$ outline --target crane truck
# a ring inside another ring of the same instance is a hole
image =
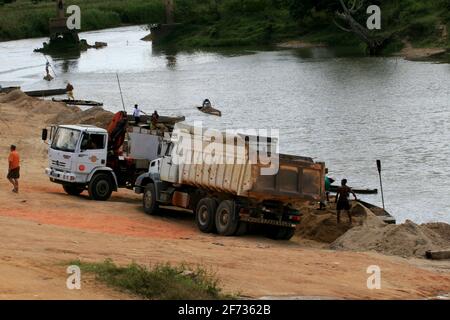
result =
[[[158,157],[158,150],[163,134],[160,130],[152,130],[149,125],[130,126],[130,117],[124,112],[117,112],[106,129],[88,125],[53,125],[49,129],[45,128],[42,132],[42,139],[48,143],[48,153],[49,163],[45,171],[51,182],[62,185],[65,192],[71,195],[79,195],[87,189],[91,199],[103,201],[108,200],[113,192],[121,188],[133,189],[134,183],[139,175],[148,171],[149,163]],[[160,122],[170,131],[174,123],[184,120],[184,117],[175,118],[161,117]]]

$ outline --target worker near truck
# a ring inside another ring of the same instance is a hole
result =
[[[140,122],[140,113],[142,112],[139,108],[138,104],[135,104],[133,112],[133,116],[135,121],[135,123],[137,126]]]
[[[337,212],[337,222],[339,225],[340,221],[340,214],[342,210],[346,211],[348,215],[349,219],[349,224],[352,224],[352,217],[350,211],[351,206],[350,205],[349,198],[350,192],[354,197],[356,202],[358,200],[356,195],[352,189],[348,186],[347,185],[347,179],[343,179],[341,182],[341,186],[338,188],[335,201],[337,204],[336,208]]]
[[[159,117],[159,115],[157,111],[155,110],[151,117],[151,129],[156,130],[158,125]]]
[[[18,181],[20,177],[20,157],[15,145],[11,145],[10,148],[10,153],[8,159],[8,171],[7,178],[12,185],[13,185],[13,189],[12,192],[17,193],[19,192],[19,183]]]

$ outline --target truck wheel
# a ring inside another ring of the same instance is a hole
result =
[[[113,191],[112,180],[108,174],[103,174],[101,173],[94,176],[89,184],[88,191],[91,199],[101,201],[105,201],[109,199]]]
[[[229,200],[223,200],[220,204],[216,212],[215,223],[217,231],[220,235],[227,236],[232,236],[236,232],[238,227],[239,221],[235,215],[235,206],[233,201]]]
[[[82,187],[67,185],[63,185],[63,188],[66,193],[70,195],[77,196],[81,194],[84,190],[84,188]]]
[[[196,210],[196,222],[198,227],[202,232],[206,233],[210,233],[215,231],[215,217],[217,205],[216,200],[207,197],[200,200],[197,205]]]
[[[146,187],[143,196],[143,207],[146,214],[153,215],[158,211],[159,207],[159,206],[156,200],[157,198],[156,193],[155,186],[153,183],[149,183]]]

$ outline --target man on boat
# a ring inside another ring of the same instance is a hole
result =
[[[138,104],[135,104],[133,112],[133,116],[135,121],[135,123],[137,126],[140,122],[140,113],[142,112],[139,108]]]
[[[151,117],[151,129],[153,129],[154,130],[158,128],[159,115],[157,111],[155,110]]]
[[[8,159],[8,165],[9,163],[7,178],[9,181],[13,186],[13,190],[11,190],[15,193],[19,193],[19,183],[18,181],[20,177],[20,157],[17,151],[16,150],[16,146],[11,144],[10,149],[10,153]]]
[[[338,188],[336,196],[336,202],[337,204],[336,208],[337,212],[337,222],[339,225],[340,221],[340,214],[342,210],[346,211],[348,215],[349,219],[349,224],[352,224],[352,219],[350,211],[351,206],[350,205],[349,198],[350,192],[354,197],[356,202],[358,200],[356,195],[353,191],[348,185],[347,187],[347,179],[343,179],[341,182],[341,186]]]
[[[212,107],[211,104],[210,100],[209,99],[205,99],[202,105],[202,109],[207,109]]]
[[[74,88],[71,83],[67,83],[66,90],[68,97],[69,100],[75,100],[73,93]]]

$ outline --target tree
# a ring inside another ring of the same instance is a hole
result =
[[[358,16],[367,11],[361,9],[365,9],[366,0],[350,0],[346,1],[342,0],[338,0],[341,6],[341,10],[336,11],[335,14],[338,19],[344,23],[343,25],[335,20],[333,21],[339,28],[343,30],[354,34],[366,43],[368,50],[370,55],[375,55],[379,54],[386,40],[386,39],[377,35],[374,31],[370,30],[361,23],[357,21]],[[367,16],[364,17],[367,19]]]
[[[365,27],[365,23],[368,17],[366,13],[367,0],[289,0],[289,7],[292,16],[297,19],[301,19],[311,14],[312,10],[326,12],[337,27],[344,31],[352,33],[362,40],[366,44],[370,55],[375,55],[379,53],[385,43],[385,39],[376,32],[368,29]],[[371,4],[380,4],[380,1],[371,1]],[[363,23],[358,21],[364,21]]]

